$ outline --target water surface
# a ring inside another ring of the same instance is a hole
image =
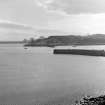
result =
[[[53,55],[52,53],[53,49],[49,48],[30,48],[26,49],[21,45],[17,45],[19,44],[13,45],[1,44],[0,47],[0,104],[7,104],[28,105],[34,105],[39,103],[42,104],[46,103],[55,104],[61,103],[64,104],[70,104],[73,102],[86,94],[89,95],[96,95],[103,94],[105,90],[105,57],[79,56],[81,55]],[[100,47],[104,49],[105,47],[105,46],[104,46],[95,46],[91,48],[97,48],[99,49]]]

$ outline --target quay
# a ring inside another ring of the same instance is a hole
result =
[[[53,54],[68,54],[77,55],[81,55],[94,56],[105,56],[105,51],[103,50],[92,50],[78,49],[54,49],[53,52]]]

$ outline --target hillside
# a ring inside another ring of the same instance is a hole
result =
[[[60,46],[75,45],[104,45],[105,43],[105,35],[103,34],[93,34],[95,35],[81,36],[76,36],[72,35],[64,36],[50,36],[47,38],[40,38],[35,40],[33,39],[28,42],[25,46],[50,46],[48,47]]]

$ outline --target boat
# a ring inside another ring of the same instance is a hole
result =
[[[26,47],[24,47],[24,49],[29,49]]]

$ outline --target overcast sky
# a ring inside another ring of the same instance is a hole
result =
[[[28,36],[29,37],[34,36],[34,28],[37,29],[45,29],[47,33],[47,29],[50,30],[56,30],[60,32],[65,32],[72,34],[82,34],[80,35],[95,33],[105,33],[105,0],[0,0],[0,36],[2,40],[9,39],[9,40],[20,39],[24,38]]]

